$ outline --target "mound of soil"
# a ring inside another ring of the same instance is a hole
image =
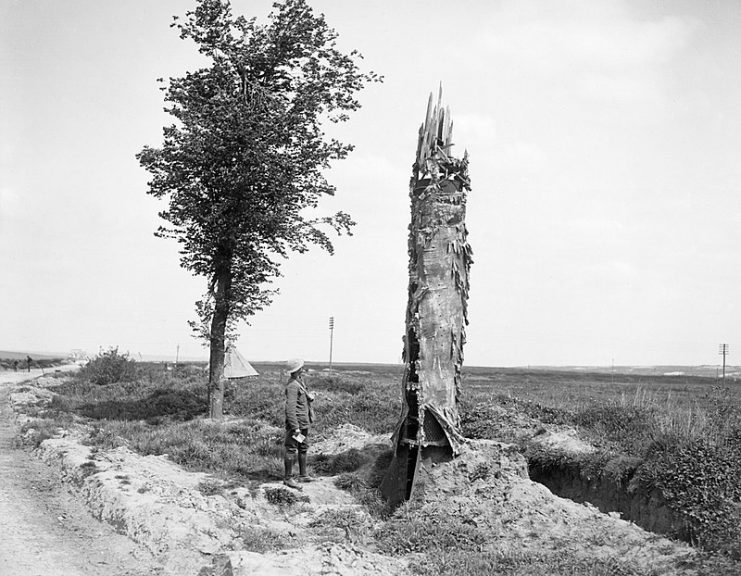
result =
[[[578,557],[614,559],[617,564],[625,564],[651,573],[671,575],[692,574],[681,566],[697,553],[687,545],[659,537],[619,518],[619,514],[605,515],[589,504],[580,504],[553,495],[546,487],[528,480],[524,458],[509,445],[487,440],[469,441],[459,457],[449,463],[435,464],[423,460],[418,472],[417,487],[414,497],[414,513],[431,521],[436,518],[457,519],[464,523],[472,524],[487,535],[486,548],[522,554],[538,554],[546,550],[569,551]]]

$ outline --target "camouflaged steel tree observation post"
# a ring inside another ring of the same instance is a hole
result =
[[[467,152],[459,160],[452,155],[452,121],[449,109],[442,107],[442,90],[434,107],[431,93],[426,118],[419,131],[417,153],[410,184],[411,222],[409,229],[409,283],[404,350],[405,369],[402,388],[402,413],[394,434],[394,457],[381,488],[389,501],[398,502],[411,497],[416,483],[416,473],[422,460],[445,460],[455,456],[464,440],[459,430],[458,400],[460,392],[469,284],[469,271],[472,261],[465,223],[467,193],[470,189]]]

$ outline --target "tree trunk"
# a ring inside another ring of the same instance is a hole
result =
[[[465,227],[466,193],[469,188],[467,152],[461,161],[450,154],[452,126],[449,110],[441,109],[441,101],[433,108],[431,94],[425,123],[420,127],[417,156],[410,185],[411,219],[409,242],[409,283],[404,352],[405,371],[402,386],[402,413],[394,434],[395,456],[381,488],[388,498],[395,502],[411,498],[415,487],[415,476],[420,460],[431,459],[435,461],[450,459],[458,453],[463,438],[459,431],[458,399],[460,392],[469,282],[469,271],[472,260]]]
[[[210,330],[210,363],[208,392],[209,396],[209,417],[218,420],[223,418],[224,385],[225,381],[224,374],[225,339],[229,308],[229,301],[228,297],[231,281],[231,274],[228,268],[217,271],[216,280],[215,307]]]

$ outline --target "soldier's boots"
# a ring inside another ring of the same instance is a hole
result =
[[[283,484],[291,488],[301,491],[303,489],[302,488],[296,481],[293,477],[289,477],[285,479],[284,480]]]
[[[312,482],[316,479],[309,475],[307,471],[307,457],[306,453],[298,453],[299,473],[298,481],[304,483]]]
[[[284,458],[284,485],[297,490],[302,490],[302,489],[293,477],[293,467],[294,459],[293,455],[286,454]]]

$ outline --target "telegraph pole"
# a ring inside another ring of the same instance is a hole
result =
[[[329,369],[331,372],[332,366],[333,339],[334,323],[334,317],[330,315],[329,320],[330,339],[329,358]]]
[[[726,359],[729,351],[729,347],[727,343],[723,343],[719,345],[719,355],[722,355],[723,359],[722,370],[722,381],[724,385],[725,383]]]

